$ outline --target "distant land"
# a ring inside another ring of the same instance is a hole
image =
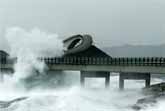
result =
[[[101,49],[111,56],[114,57],[165,57],[165,44],[161,44],[163,45],[128,45],[118,46],[106,47],[102,47]]]

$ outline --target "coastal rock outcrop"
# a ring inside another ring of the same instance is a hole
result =
[[[143,89],[143,93],[144,93],[146,97],[142,98],[137,100],[136,104],[135,104],[131,107],[136,110],[139,110],[147,108],[149,106],[154,106],[158,101],[159,100],[165,99],[165,84],[164,82],[162,83],[156,84],[149,86],[151,87],[145,88]]]

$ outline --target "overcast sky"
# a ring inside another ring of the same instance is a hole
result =
[[[88,33],[93,35],[95,43],[100,46],[108,46],[130,44],[161,44],[165,43],[165,0],[0,0],[0,48],[5,47],[6,42],[4,42],[4,33],[6,28],[14,26],[17,26],[29,29],[37,27],[45,31],[45,30],[49,32],[58,33],[60,37],[65,37],[69,36],[73,34],[84,33]]]

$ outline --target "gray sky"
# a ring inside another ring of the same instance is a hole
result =
[[[49,32],[53,32],[58,33],[61,37],[65,37],[69,36],[73,34],[84,33],[88,33],[94,36],[94,40],[97,45],[102,46],[108,46],[128,44],[161,44],[165,43],[165,0],[0,0],[0,48],[6,47],[4,40],[4,32],[7,27],[18,26],[28,29],[36,27]]]

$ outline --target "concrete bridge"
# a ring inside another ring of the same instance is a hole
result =
[[[79,71],[81,72],[81,84],[84,85],[85,78],[88,77],[103,77],[106,79],[105,83],[107,87],[109,84],[110,73],[115,72],[119,73],[120,75],[119,87],[122,89],[124,88],[124,80],[127,79],[141,79],[146,81],[146,87],[150,85],[150,74],[165,74],[165,58],[160,58],[156,57],[150,58],[113,58],[109,57],[105,58],[98,58],[92,57],[94,58],[88,57],[63,57],[59,58],[37,58],[41,61],[44,61],[47,65],[50,71],[62,70]],[[13,68],[14,62],[11,61],[13,60],[5,61],[5,59],[3,63],[2,61],[0,67],[1,71],[9,70],[14,71]]]
[[[73,36],[68,39],[64,40],[64,42],[67,47],[67,49],[62,57],[51,57],[53,58],[41,57],[37,59],[46,63],[49,69],[49,71],[66,70],[75,71],[80,71],[80,79],[82,86],[84,86],[85,80],[85,78],[90,77],[105,78],[105,84],[108,88],[110,80],[110,73],[114,72],[119,73],[120,77],[119,78],[119,85],[120,89],[124,89],[124,80],[127,79],[145,80],[145,85],[147,88],[150,84],[150,75],[153,74],[165,74],[165,58],[157,57],[152,57],[148,58],[144,57],[134,58],[118,58],[112,57],[107,54],[96,47],[96,46],[92,45],[92,40],[91,36],[87,35],[81,36],[83,35],[75,35],[77,36]],[[3,72],[9,71],[10,72],[14,72],[13,66],[14,64],[17,60],[17,58],[11,58],[7,56],[9,56],[6,52],[2,51],[0,53],[0,71]]]

